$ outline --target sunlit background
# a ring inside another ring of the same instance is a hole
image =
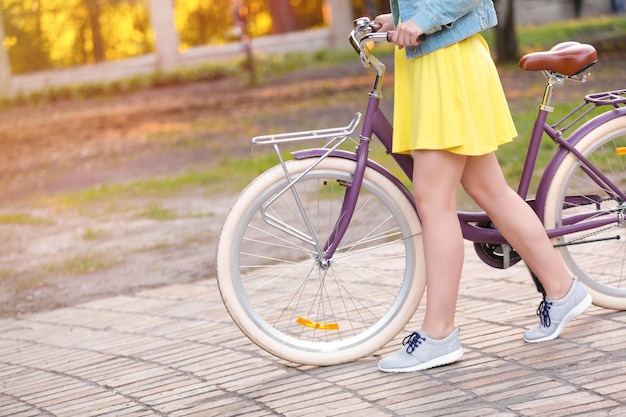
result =
[[[150,24],[150,0],[2,0],[2,11],[5,33],[3,43],[9,55],[13,75],[99,62],[116,60],[153,53],[155,48],[154,32]],[[177,0],[173,11],[180,41],[179,50],[183,51],[191,47],[209,45],[218,45],[238,40],[242,33],[240,22],[245,22],[245,30],[250,37],[257,37],[272,34],[318,28],[325,25],[324,0]],[[388,9],[388,1],[352,0],[355,14],[374,13]]]

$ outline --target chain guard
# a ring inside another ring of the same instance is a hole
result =
[[[502,244],[484,243],[475,242],[474,245],[474,249],[479,258],[486,264],[494,268],[501,269],[505,269],[505,251]],[[510,248],[509,253],[508,267],[513,266],[521,260],[521,256],[512,248]],[[478,227],[496,229],[492,222],[482,222],[477,224]]]

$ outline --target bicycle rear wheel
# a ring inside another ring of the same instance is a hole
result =
[[[421,237],[421,225],[411,202],[392,181],[372,168],[367,168],[354,215],[346,234],[327,268],[320,265],[315,247],[300,236],[310,235],[291,189],[267,208],[266,214],[280,223],[280,229],[270,224],[262,217],[262,207],[286,187],[289,181],[282,166],[276,166],[252,182],[235,203],[223,226],[217,253],[218,284],[223,301],[232,318],[248,338],[267,351],[281,358],[297,363],[313,365],[330,365],[354,360],[369,354],[383,346],[402,330],[414,313],[423,294],[425,283]],[[326,159],[296,182],[294,188],[313,229],[313,237],[323,247],[336,224],[342,205],[346,186],[351,183],[356,164],[350,160],[330,157]],[[311,166],[313,160],[293,160],[286,163],[289,177],[293,178]]]
[[[588,174],[574,155],[570,154],[561,163],[553,176],[546,198],[544,221],[547,229],[573,223],[572,219],[584,217],[589,220],[614,217],[617,221],[606,226],[564,236],[553,240],[559,253],[570,270],[589,290],[595,304],[602,307],[622,310],[626,308],[626,239],[623,217],[626,212],[626,203],[613,193],[598,185]],[[626,155],[618,155],[617,149],[626,149],[626,115],[609,121],[591,131],[576,144],[576,148],[595,166],[622,190],[626,190]]]

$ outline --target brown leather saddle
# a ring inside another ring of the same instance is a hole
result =
[[[519,62],[519,67],[526,70],[537,71],[552,71],[567,76],[574,76],[584,71],[598,61],[596,49],[591,45],[572,41],[559,43],[548,51],[535,52],[524,55]]]

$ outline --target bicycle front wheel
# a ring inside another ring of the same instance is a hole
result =
[[[559,166],[553,177],[546,197],[545,212],[545,227],[548,229],[574,223],[579,220],[587,221],[612,217],[617,221],[605,226],[553,239],[559,253],[570,270],[588,289],[593,299],[594,304],[602,307],[622,310],[626,308],[626,244],[625,225],[623,217],[626,212],[626,202],[593,180],[588,171],[573,154],[569,154]],[[575,147],[579,151],[612,182],[622,190],[626,190],[626,155],[619,154],[626,149],[626,115],[609,121],[591,131],[578,142]]]
[[[392,181],[372,168],[367,168],[353,218],[341,243],[327,264],[321,263],[316,244],[324,247],[339,218],[346,188],[351,182],[356,165],[354,161],[329,157],[305,174],[287,191],[271,202],[292,180],[310,167],[313,160],[294,160],[286,162],[287,176],[282,166],[272,168],[252,182],[235,203],[223,226],[217,253],[218,284],[224,304],[235,322],[250,340],[274,355],[293,362],[311,365],[329,365],[351,361],[369,354],[383,346],[402,330],[415,312],[424,291],[425,281],[420,222],[411,202]]]

